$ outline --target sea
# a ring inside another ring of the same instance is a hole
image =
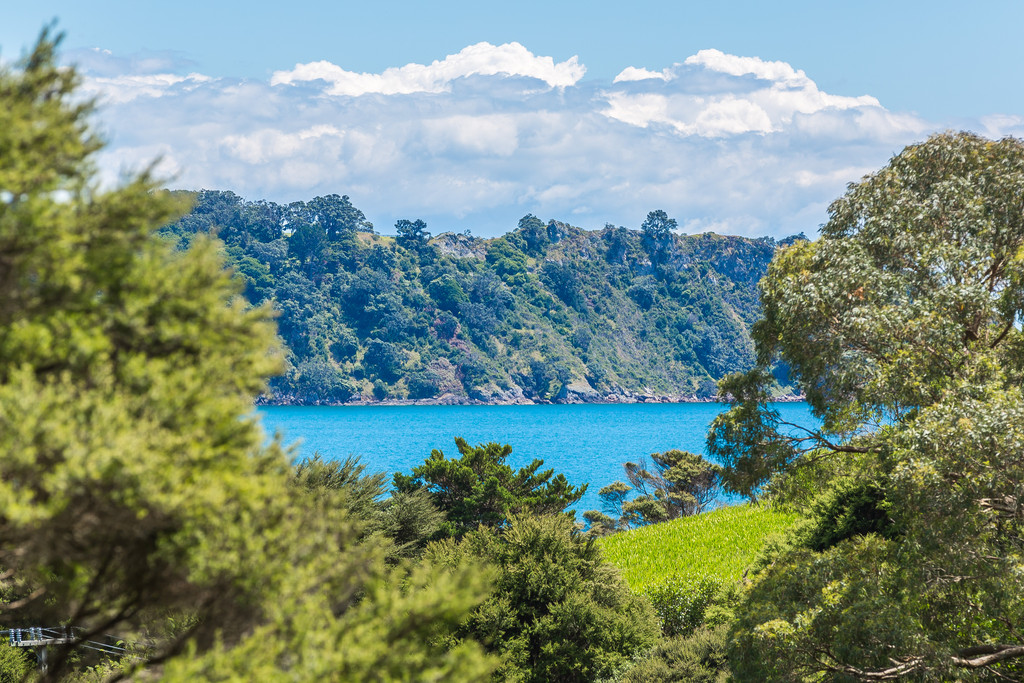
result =
[[[495,442],[512,446],[507,463],[517,469],[538,458],[574,485],[590,484],[585,495],[573,508],[579,512],[602,507],[597,491],[616,480],[626,481],[623,463],[675,448],[706,455],[705,442],[710,422],[728,406],[721,403],[640,403],[502,406],[339,406],[321,407],[265,406],[257,410],[267,435],[279,434],[297,462],[316,453],[329,460],[357,456],[368,472],[409,473],[437,448],[451,458],[459,456],[454,440],[460,436],[471,444]],[[816,423],[805,402],[775,404],[784,420],[809,427]],[[717,503],[726,504],[738,501],[724,495]]]

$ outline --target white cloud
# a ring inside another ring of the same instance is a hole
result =
[[[447,150],[453,152],[460,150],[473,155],[507,157],[513,154],[518,148],[518,131],[515,117],[507,115],[483,115],[477,116],[456,115],[443,118],[429,119],[423,122],[424,144],[434,153],[443,153]]]
[[[122,104],[141,97],[158,98],[174,92],[175,88],[193,89],[214,80],[204,75],[193,73],[183,76],[168,73],[152,74],[127,75],[112,77],[98,77],[87,80],[83,85],[83,91],[87,94],[99,96],[102,101],[117,104]]]
[[[813,84],[802,70],[796,70],[786,62],[776,61],[764,61],[756,57],[744,57],[727,54],[715,49],[705,49],[686,59],[684,64],[689,65],[701,66],[709,70],[735,76],[752,75],[759,79],[780,83],[784,83],[793,87],[805,87]]]
[[[424,218],[433,232],[468,229],[483,236],[508,231],[526,213],[601,227],[605,222],[637,227],[649,210],[663,208],[686,229],[782,236],[802,231],[811,234],[825,218],[825,207],[853,181],[882,165],[901,147],[947,127],[906,112],[890,112],[871,96],[849,97],[823,92],[805,73],[786,64],[707,50],[661,70],[626,67],[612,83],[587,81],[577,58],[558,63],[514,43],[498,46],[480,43],[429,65],[409,65],[374,74],[357,74],[328,63],[306,64],[264,80],[210,79],[175,55],[148,55],[133,59],[91,51],[82,61],[88,90],[104,97],[99,119],[111,144],[100,160],[106,177],[113,180],[123,169],[140,169],[159,156],[173,187],[230,189],[247,198],[289,201],[335,192],[348,195],[380,229],[387,230],[397,218]],[[981,122],[957,122],[986,134],[1022,131],[1024,118],[990,116]]]
[[[822,92],[806,74],[784,62],[768,62],[755,57],[742,57],[726,54],[718,50],[710,49],[701,51],[682,62],[656,73],[645,68],[628,67],[616,77],[613,84],[628,84],[629,90],[610,90],[604,93],[609,106],[602,112],[607,116],[642,128],[654,124],[664,124],[680,134],[713,137],[751,133],[764,134],[784,130],[799,114],[813,114],[827,110],[882,109],[877,99],[871,96],[845,97]],[[657,79],[666,83],[659,93],[635,92],[644,82]],[[699,77],[699,87],[690,88],[695,77]]]
[[[980,118],[981,125],[978,132],[990,138],[1001,138],[1007,136],[1011,136],[1020,137],[1024,136],[1024,117],[1013,115],[991,115]]]
[[[668,81],[673,77],[671,72],[667,69],[660,72],[656,72],[643,68],[639,68],[630,66],[621,71],[614,79],[614,83],[656,79],[664,81]]]
[[[491,76],[498,75],[521,76],[542,80],[552,87],[564,87],[574,85],[585,75],[585,68],[575,56],[564,62],[556,64],[552,57],[535,56],[523,46],[516,42],[495,46],[486,42],[481,42],[427,65],[411,63],[401,67],[392,67],[379,74],[351,72],[327,61],[299,64],[292,70],[274,72],[270,85],[291,84],[298,82],[322,80],[332,84],[326,92],[331,95],[358,96],[371,93],[390,95],[426,92],[439,93],[447,91],[453,80],[474,75]]]
[[[279,162],[298,157],[323,148],[328,138],[344,139],[344,133],[332,125],[320,124],[291,134],[272,129],[265,129],[244,135],[229,135],[224,137],[221,143],[224,149],[243,162],[255,165],[271,162]]]
[[[733,97],[724,97],[710,103],[697,115],[694,125],[697,134],[709,137],[713,137],[751,132],[766,133],[773,131],[773,124],[766,111],[752,101]]]

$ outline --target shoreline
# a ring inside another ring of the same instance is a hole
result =
[[[523,396],[517,396],[512,399],[477,399],[462,395],[444,394],[440,396],[421,399],[397,399],[387,398],[379,400],[362,398],[345,401],[301,401],[291,397],[273,397],[259,396],[255,402],[255,406],[334,407],[349,406],[353,407],[400,406],[502,406],[525,405],[580,405],[584,404],[603,405],[652,403],[657,404],[730,403],[724,399],[687,396],[640,394],[613,394],[596,397],[569,396],[552,400],[534,399]],[[771,403],[796,403],[805,401],[804,395],[789,395],[772,398]]]

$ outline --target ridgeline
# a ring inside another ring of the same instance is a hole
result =
[[[378,234],[346,197],[331,195],[285,205],[246,201],[231,192],[200,191],[191,212],[159,233],[185,248],[197,233],[215,233],[225,244],[228,263],[245,282],[245,296],[255,306],[269,301],[279,311],[278,328],[288,351],[287,373],[271,381],[268,404],[333,404],[364,401],[514,404],[519,403],[675,401],[709,400],[716,394],[715,382],[726,373],[751,368],[754,358],[748,329],[758,315],[757,285],[778,245],[773,239],[674,234],[675,222],[660,211],[651,212],[640,231],[609,225],[595,232],[526,215],[512,232],[492,240],[447,232],[431,238],[423,221],[398,221],[396,237]]]

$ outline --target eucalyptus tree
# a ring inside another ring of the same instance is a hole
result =
[[[759,367],[724,380],[720,390],[734,401],[732,409],[714,422],[708,449],[725,464],[725,486],[752,497],[775,490],[791,498],[822,487],[831,498],[811,506],[810,528],[768,558],[750,589],[734,633],[733,666],[737,675],[770,679],[888,680],[903,677],[926,680],[1018,679],[1024,669],[1024,422],[1024,338],[1020,326],[1024,305],[1024,143],[1014,138],[991,141],[966,133],[946,133],[907,148],[832,204],[819,241],[795,243],[778,253],[761,285],[763,318],[754,328]],[[785,423],[769,401],[772,364],[785,361],[822,426],[806,430]],[[858,509],[877,518],[869,524],[850,524]]]

